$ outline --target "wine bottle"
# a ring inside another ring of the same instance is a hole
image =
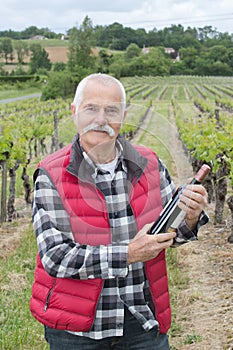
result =
[[[182,192],[186,185],[178,187],[178,188],[166,205],[163,209],[157,220],[155,222],[150,229],[148,233],[151,234],[156,234],[164,232],[175,231],[180,224],[185,218],[186,212],[179,208],[178,204],[180,196]],[[211,168],[206,164],[203,164],[199,171],[195,175],[190,183],[191,184],[201,184],[204,179],[210,171]]]

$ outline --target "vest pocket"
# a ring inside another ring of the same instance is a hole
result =
[[[49,303],[51,297],[56,284],[56,277],[53,282],[53,284],[47,295],[44,307],[44,311],[45,313],[48,307]]]

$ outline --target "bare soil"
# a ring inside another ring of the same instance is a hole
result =
[[[189,279],[189,286],[178,293],[176,316],[175,323],[180,327],[170,339],[171,347],[174,350],[233,350],[233,281],[232,277],[233,271],[233,245],[227,242],[227,238],[230,234],[230,213],[225,207],[225,216],[226,224],[219,226],[214,226],[211,220],[207,225],[201,228],[199,235],[199,241],[187,244],[177,249],[179,260],[179,266]],[[9,252],[15,250],[22,233],[31,226],[30,208],[20,202],[20,218],[11,223],[7,223],[0,225],[0,258],[5,258]],[[182,183],[192,172],[191,167],[182,147],[181,143],[177,136],[176,127],[166,129],[163,134],[170,133],[169,142],[175,165],[175,182]],[[207,207],[207,212],[212,220],[214,210],[214,203]],[[148,123],[148,119],[146,119],[142,129],[146,129]],[[171,123],[173,117],[171,112]],[[148,114],[149,119],[152,114]]]
[[[216,350],[233,350],[233,305],[232,301],[233,289],[233,282],[232,278],[233,268],[233,245],[226,242],[231,230],[227,229],[225,225],[216,227],[211,222],[200,230],[199,241],[194,243],[190,243],[179,248],[178,249],[180,267],[189,277],[189,287],[179,293],[176,322],[182,329],[170,340],[175,349]],[[213,208],[211,205],[206,211],[211,214]]]
[[[48,57],[51,62],[52,63],[56,63],[60,62],[67,63],[68,61],[69,46],[61,46],[59,47],[45,47],[46,52],[48,53]],[[4,64],[4,70],[8,71],[9,73],[17,68],[18,60],[16,51],[14,51],[13,54],[13,59],[10,63],[12,64]],[[26,64],[22,66],[25,71],[29,70],[28,69],[28,65],[30,61],[30,55],[28,55],[28,56],[24,58],[24,63]],[[98,55],[99,50],[95,48],[92,49],[93,55]],[[0,57],[0,62],[5,63],[4,59]]]

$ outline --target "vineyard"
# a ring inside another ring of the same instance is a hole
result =
[[[130,140],[138,142],[152,148],[165,162],[178,185],[192,175],[189,171],[181,170],[177,162],[179,158],[174,147],[173,135],[175,134],[183,149],[194,172],[204,163],[208,163],[212,170],[204,184],[209,196],[209,203],[213,209],[213,225],[218,228],[227,228],[228,232],[227,243],[233,243],[233,98],[233,78],[207,77],[135,77],[121,79],[126,90],[128,114],[121,132]],[[29,99],[0,105],[0,193],[1,197],[0,210],[0,228],[5,222],[14,223],[22,214],[22,199],[29,208],[31,204],[33,188],[32,174],[39,159],[65,145],[71,141],[76,131],[70,111],[71,100],[65,101],[61,99],[42,102],[37,99]],[[197,346],[189,348],[199,350],[203,348]],[[21,197],[20,206],[17,199]]]
[[[215,201],[215,222],[220,224],[224,221],[223,210],[226,200],[233,217],[233,199],[232,195],[233,177],[233,124],[232,120],[233,110],[233,78],[214,78],[172,77],[168,78],[150,77],[136,77],[122,79],[127,92],[128,116],[121,132],[129,139],[141,128],[143,121],[149,110],[152,110],[152,121],[156,119],[156,115],[160,115],[160,119],[165,118],[173,128],[176,122],[179,136],[188,155],[194,171],[204,162],[211,166],[212,171],[205,184],[209,195],[209,201]],[[52,152],[71,141],[75,131],[69,107],[71,101],[53,100],[46,102],[41,102],[35,99],[2,105],[0,116],[0,136],[1,188],[1,222],[12,219],[16,214],[14,204],[17,185],[26,192],[24,194],[26,202],[30,202],[31,181],[30,176],[30,164],[34,165],[36,160],[48,153]],[[155,134],[169,151],[169,141],[164,134],[158,135],[158,122],[145,131],[144,139],[151,139],[151,134]],[[152,144],[147,142],[148,145],[153,147],[154,140],[151,140]],[[7,178],[11,183],[7,186]]]

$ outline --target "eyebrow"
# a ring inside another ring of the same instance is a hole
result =
[[[116,110],[120,110],[120,106],[119,108],[120,103],[116,103],[118,102],[111,104],[105,104],[101,105],[103,104],[93,103],[88,103],[83,106],[83,108],[85,108],[95,106],[101,107],[103,106],[105,108],[112,108]]]

